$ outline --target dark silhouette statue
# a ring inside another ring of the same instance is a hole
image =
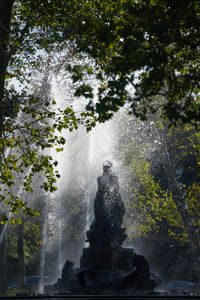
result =
[[[119,184],[117,176],[111,171],[112,163],[109,161],[105,161],[103,164],[103,174],[97,178],[98,185],[98,189],[94,203],[94,207],[95,219],[97,224],[104,222],[105,225],[109,227],[121,227],[123,219],[125,212],[125,208],[119,190]]]
[[[132,266],[134,270],[130,273],[124,276],[119,280],[119,284],[121,288],[127,288],[131,287],[137,290],[152,289],[156,286],[156,284],[154,280],[150,279],[150,273],[149,264],[147,260],[144,256],[135,254],[132,260]]]
[[[103,164],[103,174],[97,178],[98,185],[98,189],[94,203],[94,210],[95,218],[90,227],[90,229],[87,233],[87,241],[89,241],[91,245],[103,244],[110,245],[121,245],[126,237],[124,233],[124,229],[121,228],[122,223],[125,212],[125,208],[119,190],[119,182],[117,177],[111,168],[113,164],[109,161],[105,161]]]
[[[55,288],[59,290],[60,289],[62,289],[70,286],[70,281],[73,275],[74,269],[74,262],[70,260],[67,260],[65,263],[65,264],[62,270],[61,278],[58,279],[54,286],[55,286]]]

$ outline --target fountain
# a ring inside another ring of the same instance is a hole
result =
[[[103,163],[103,174],[97,178],[98,188],[94,204],[94,219],[86,233],[87,238],[86,242],[89,242],[89,247],[84,248],[80,260],[80,268],[75,268],[73,262],[67,260],[62,271],[62,275],[54,285],[47,288],[47,292],[51,291],[63,292],[69,289],[72,294],[80,293],[95,294],[95,293],[102,294],[107,288],[111,291],[124,291],[130,288],[136,291],[141,290],[152,291],[156,285],[154,280],[150,279],[149,265],[146,259],[140,255],[136,255],[133,248],[126,248],[122,246],[127,236],[125,232],[126,229],[122,227],[123,218],[125,213],[125,207],[120,195],[118,178],[112,170],[112,164],[110,160]]]

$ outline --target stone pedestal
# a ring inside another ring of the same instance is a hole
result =
[[[96,270],[102,271],[106,271],[106,270],[110,271],[115,270],[127,271],[131,271],[132,269],[131,262],[134,255],[134,249],[130,248],[117,247],[113,247],[93,246],[95,247],[91,247],[85,248],[83,249],[83,253],[80,260],[80,268],[92,268]]]

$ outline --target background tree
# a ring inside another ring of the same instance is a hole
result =
[[[116,131],[121,134],[116,134],[117,140],[115,152],[120,162],[121,160],[123,196],[126,202],[127,212],[125,222],[129,235],[134,241],[140,245],[146,245],[146,239],[155,251],[150,252],[150,256],[158,252],[164,245],[170,250],[171,245],[180,250],[186,247],[195,259],[192,263],[197,275],[199,269],[198,264],[199,234],[199,227],[197,219],[199,211],[197,203],[199,199],[198,187],[199,177],[197,170],[198,166],[199,153],[197,149],[199,142],[199,134],[190,126],[170,129],[163,121],[154,115],[146,122],[139,122],[132,117],[128,117],[124,112],[119,115]],[[176,270],[181,269],[176,264]],[[156,247],[154,242],[153,242],[157,238]],[[145,251],[145,247],[139,251]],[[176,190],[173,189],[174,185],[176,185]],[[156,265],[156,258],[153,263]],[[168,260],[167,256],[164,261]],[[187,267],[183,264],[183,268]]]

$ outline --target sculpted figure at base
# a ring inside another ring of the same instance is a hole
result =
[[[132,267],[135,270],[124,276],[119,280],[119,284],[121,288],[127,288],[131,287],[137,290],[149,289],[153,289],[156,285],[155,281],[151,279],[150,278],[150,273],[149,264],[146,258],[143,256],[135,253],[135,254],[132,260]]]

